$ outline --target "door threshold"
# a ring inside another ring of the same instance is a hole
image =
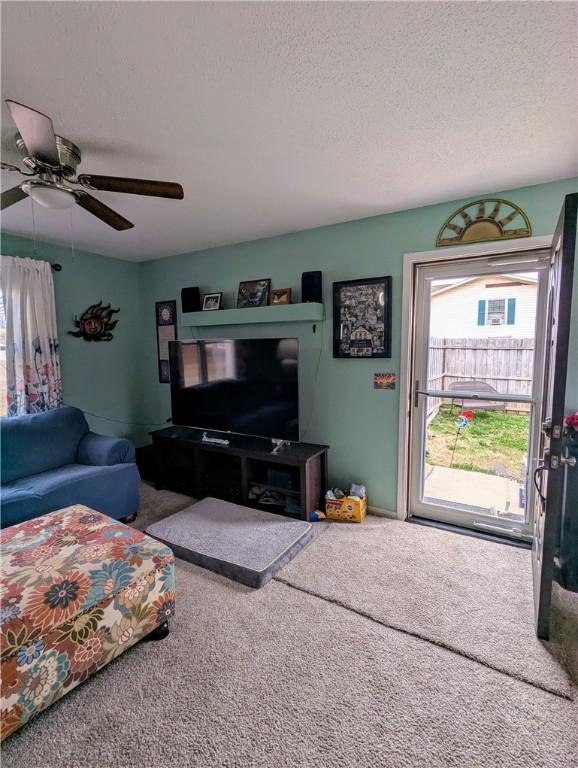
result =
[[[527,550],[531,550],[532,546],[531,542],[488,533],[459,526],[428,519],[411,516],[407,518],[407,522],[422,526],[434,528],[463,535]]]

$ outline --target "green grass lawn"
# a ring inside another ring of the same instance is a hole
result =
[[[504,411],[474,411],[474,417],[468,426],[458,436],[452,463],[452,452],[456,436],[456,426],[459,420],[460,412],[459,407],[455,406],[451,415],[449,405],[442,405],[438,413],[428,426],[426,462],[431,465],[437,465],[487,473],[506,475],[517,478],[523,475],[523,462],[528,450],[529,430],[529,414],[508,413]]]

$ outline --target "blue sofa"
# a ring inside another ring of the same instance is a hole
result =
[[[1,455],[1,526],[6,527],[73,504],[83,504],[116,519],[132,517],[138,511],[140,478],[135,462],[134,447],[128,440],[102,436],[91,432],[82,411],[71,407],[64,407],[43,413],[0,419]]]

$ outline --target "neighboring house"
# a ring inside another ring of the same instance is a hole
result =
[[[454,282],[432,286],[432,298],[430,328],[430,336],[437,338],[477,338],[500,337],[533,338],[535,333],[535,317],[537,290],[537,279],[531,276],[509,275],[498,275],[480,276]]]

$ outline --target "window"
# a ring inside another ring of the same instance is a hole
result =
[[[515,325],[516,309],[516,298],[509,298],[507,299],[492,299],[488,300],[482,299],[478,301],[477,322],[478,326],[489,325],[495,326],[504,324]]]
[[[490,325],[502,325],[505,321],[505,299],[495,299],[491,300],[488,300],[487,319],[487,323]]]
[[[50,264],[45,261],[6,256],[2,256],[2,269],[0,273],[2,300],[2,310],[0,314],[0,332],[4,328],[0,336],[0,366],[6,382],[0,378],[0,396],[4,402],[2,407],[10,417],[30,413],[37,413],[62,406],[62,388],[53,283]]]

